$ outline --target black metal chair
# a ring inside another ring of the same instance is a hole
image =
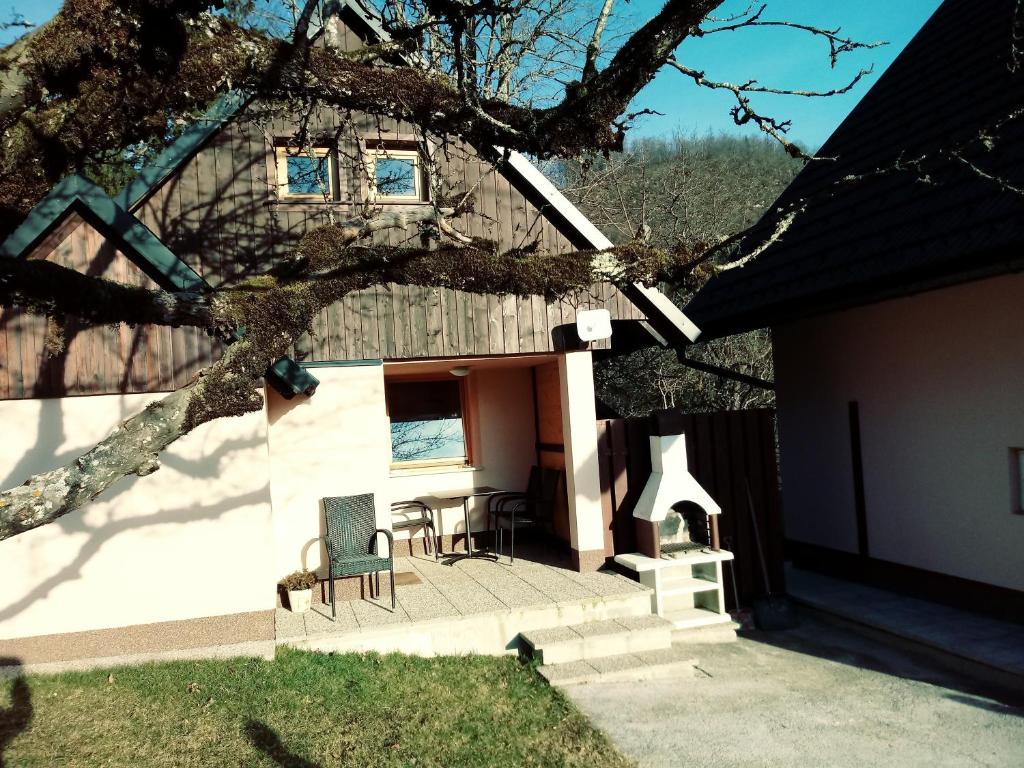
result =
[[[503,551],[504,530],[510,531],[510,562],[514,562],[515,531],[520,528],[538,527],[551,528],[559,488],[563,474],[561,470],[534,466],[531,470],[526,491],[522,493],[507,493],[499,494],[492,498],[489,505],[489,523],[493,522],[493,527],[496,533],[496,546],[499,557]]]
[[[425,541],[429,542],[428,552],[432,549],[436,561],[439,556],[439,549],[433,509],[423,501],[418,500],[397,501],[391,504],[392,520],[392,531],[409,530],[419,528],[423,530]],[[425,536],[429,528],[430,537]]]
[[[392,611],[395,607],[394,539],[390,531],[377,528],[373,493],[352,496],[328,497],[321,500],[324,510],[327,534],[324,538],[327,548],[329,568],[329,590],[333,619],[336,615],[334,579],[338,577],[367,574],[371,582],[376,575],[378,598],[380,594],[380,571],[390,570]],[[377,534],[383,534],[388,541],[388,555],[384,558],[377,554]]]

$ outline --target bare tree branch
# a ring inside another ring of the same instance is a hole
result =
[[[835,67],[838,59],[842,54],[860,49],[871,49],[887,45],[887,41],[863,42],[840,36],[840,27],[831,29],[787,21],[777,21],[763,20],[762,16],[767,7],[766,2],[754,10],[752,4],[742,16],[735,17],[721,26],[701,29],[698,35],[705,36],[715,33],[736,31],[743,28],[762,27],[782,27],[798,30],[824,39],[829,43],[831,67]]]

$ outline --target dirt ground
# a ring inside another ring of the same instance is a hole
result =
[[[683,768],[739,766],[894,766],[898,767],[991,766],[1024,767],[1024,693],[979,683],[976,679],[885,641],[804,617],[799,628],[785,632],[753,632],[731,644],[693,647],[700,669],[696,677],[637,684],[614,683],[573,686],[566,691],[616,743],[644,768]]]

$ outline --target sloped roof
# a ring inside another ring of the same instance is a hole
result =
[[[711,337],[776,324],[801,317],[1024,268],[1024,194],[1008,191],[947,154],[950,149],[963,148],[963,156],[988,172],[1024,189],[1024,117],[1007,123],[987,149],[978,133],[1024,105],[1024,56],[1016,73],[1010,71],[1015,0],[946,0],[820,150],[820,155],[837,159],[810,163],[781,195],[775,206],[785,208],[800,200],[808,204],[779,242],[770,245],[754,262],[711,279],[685,310]],[[848,177],[891,167],[898,161],[926,156],[927,183],[912,170],[896,171],[857,181],[842,181]],[[764,218],[759,235],[770,231]]]

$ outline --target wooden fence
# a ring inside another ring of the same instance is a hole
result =
[[[681,426],[686,438],[689,471],[722,508],[719,524],[722,547],[735,553],[735,579],[741,605],[749,606],[752,598],[765,593],[756,547],[747,492],[749,486],[773,591],[784,590],[783,553],[783,534],[774,431],[775,415],[771,409],[684,415],[681,411],[660,411],[649,417],[598,421],[600,479],[606,527],[606,551],[610,554],[638,551],[638,535],[645,535],[644,524],[632,517],[633,508],[651,472],[649,437],[669,421]],[[732,574],[727,564],[725,568],[727,606],[735,607]]]

